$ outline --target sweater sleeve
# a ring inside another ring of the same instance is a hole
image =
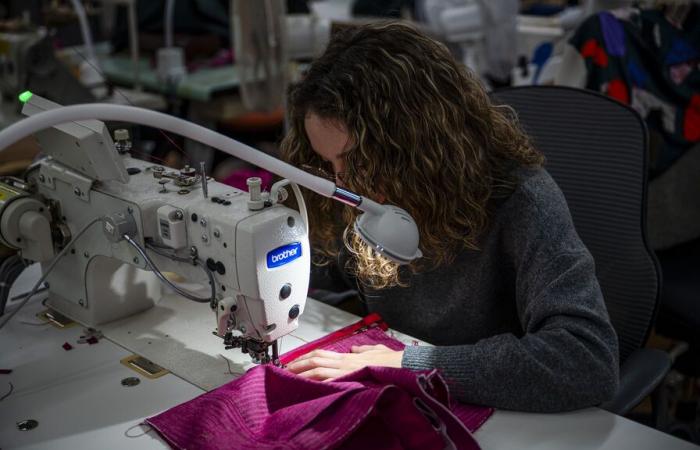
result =
[[[537,177],[518,189],[508,201],[506,212],[494,219],[501,222],[504,253],[513,265],[515,273],[515,300],[523,335],[501,334],[483,339],[471,345],[444,346],[440,347],[414,346],[405,348],[402,365],[414,369],[439,368],[449,383],[453,394],[460,401],[520,411],[552,412],[570,410],[596,405],[612,397],[618,386],[618,356],[617,337],[611,325],[595,273],[593,258],[578,237],[563,195],[552,179],[546,175]]]

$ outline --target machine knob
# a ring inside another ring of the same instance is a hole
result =
[[[280,293],[280,299],[283,300],[287,298],[291,295],[291,284],[287,283],[281,288]]]
[[[118,129],[114,131],[114,140],[116,141],[129,140],[130,138],[129,131],[126,129]]]
[[[120,154],[126,153],[130,151],[132,146],[130,139],[129,131],[126,129],[117,129],[114,133],[114,137],[115,147]]]
[[[262,199],[261,190],[262,180],[258,177],[249,177],[246,182],[248,187],[249,192],[248,209],[255,211],[260,210],[264,208],[264,200]]]
[[[196,170],[195,168],[188,165],[186,165],[180,170],[180,174],[184,176],[188,176],[191,177],[196,175]]]
[[[289,314],[289,318],[291,319],[295,319],[299,316],[300,312],[300,308],[299,305],[295,305],[290,309]]]

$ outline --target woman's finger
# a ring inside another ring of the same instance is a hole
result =
[[[324,368],[331,368],[336,369],[340,367],[340,360],[321,357],[319,356],[314,356],[301,360],[297,360],[287,365],[287,370],[297,374],[317,368],[321,367]]]
[[[319,381],[323,381],[339,377],[346,374],[349,371],[338,369],[323,367],[316,367],[316,368],[300,373],[299,376],[306,378],[315,380]]]
[[[328,359],[341,359],[342,357],[340,353],[322,349],[317,349],[312,351],[301,356],[293,361],[291,363],[304,360],[315,357],[320,357]]]
[[[390,350],[385,346],[381,344],[377,344],[379,345],[370,345],[352,346],[351,349],[352,353],[361,353],[371,351],[386,350]]]

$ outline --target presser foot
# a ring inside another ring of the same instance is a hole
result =
[[[253,362],[259,364],[272,364],[276,366],[281,366],[279,358],[277,340],[270,343],[242,336],[235,336],[229,331],[224,337],[224,344],[226,349],[240,348],[242,353],[250,355]]]

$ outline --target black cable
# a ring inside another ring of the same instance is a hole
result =
[[[131,237],[125,234],[123,237],[125,241],[131,245],[144,260],[148,266],[160,280],[163,283],[168,286],[180,295],[190,300],[200,303],[208,303],[213,304],[216,300],[216,289],[213,276],[206,266],[200,264],[204,269],[210,279],[211,291],[211,296],[206,298],[199,297],[177,286],[165,277],[141,246]]]
[[[14,390],[14,386],[13,386],[12,382],[8,382],[10,387],[9,391],[4,395],[1,398],[0,396],[0,401],[4,400],[5,399],[11,395]]]
[[[163,257],[174,260],[179,262],[192,263],[194,258],[189,258],[177,255],[170,247],[165,246],[158,244],[151,239],[146,238],[145,243],[146,248]],[[195,258],[195,259],[199,264],[200,260]],[[202,267],[206,267],[205,265]],[[205,269],[208,270],[208,268]]]
[[[0,329],[4,327],[29,301],[36,293],[45,280],[65,254],[69,251],[88,229],[101,220],[99,217],[93,219],[82,227],[72,238],[68,244],[58,253],[43,272],[43,274],[30,291],[30,292],[18,307],[13,310],[0,323]]]
[[[0,287],[0,317],[4,314],[11,288],[15,281],[26,267],[21,257],[17,254],[13,254],[5,259],[0,264]]]
[[[205,272],[209,280],[209,282],[212,287],[212,295],[210,301],[210,305],[212,309],[215,309],[217,304],[216,296],[215,279],[213,273],[205,263],[205,262],[198,258],[188,258],[177,255],[173,249],[167,246],[157,243],[151,238],[145,238],[145,244],[146,248],[160,256],[180,262],[201,266]]]

